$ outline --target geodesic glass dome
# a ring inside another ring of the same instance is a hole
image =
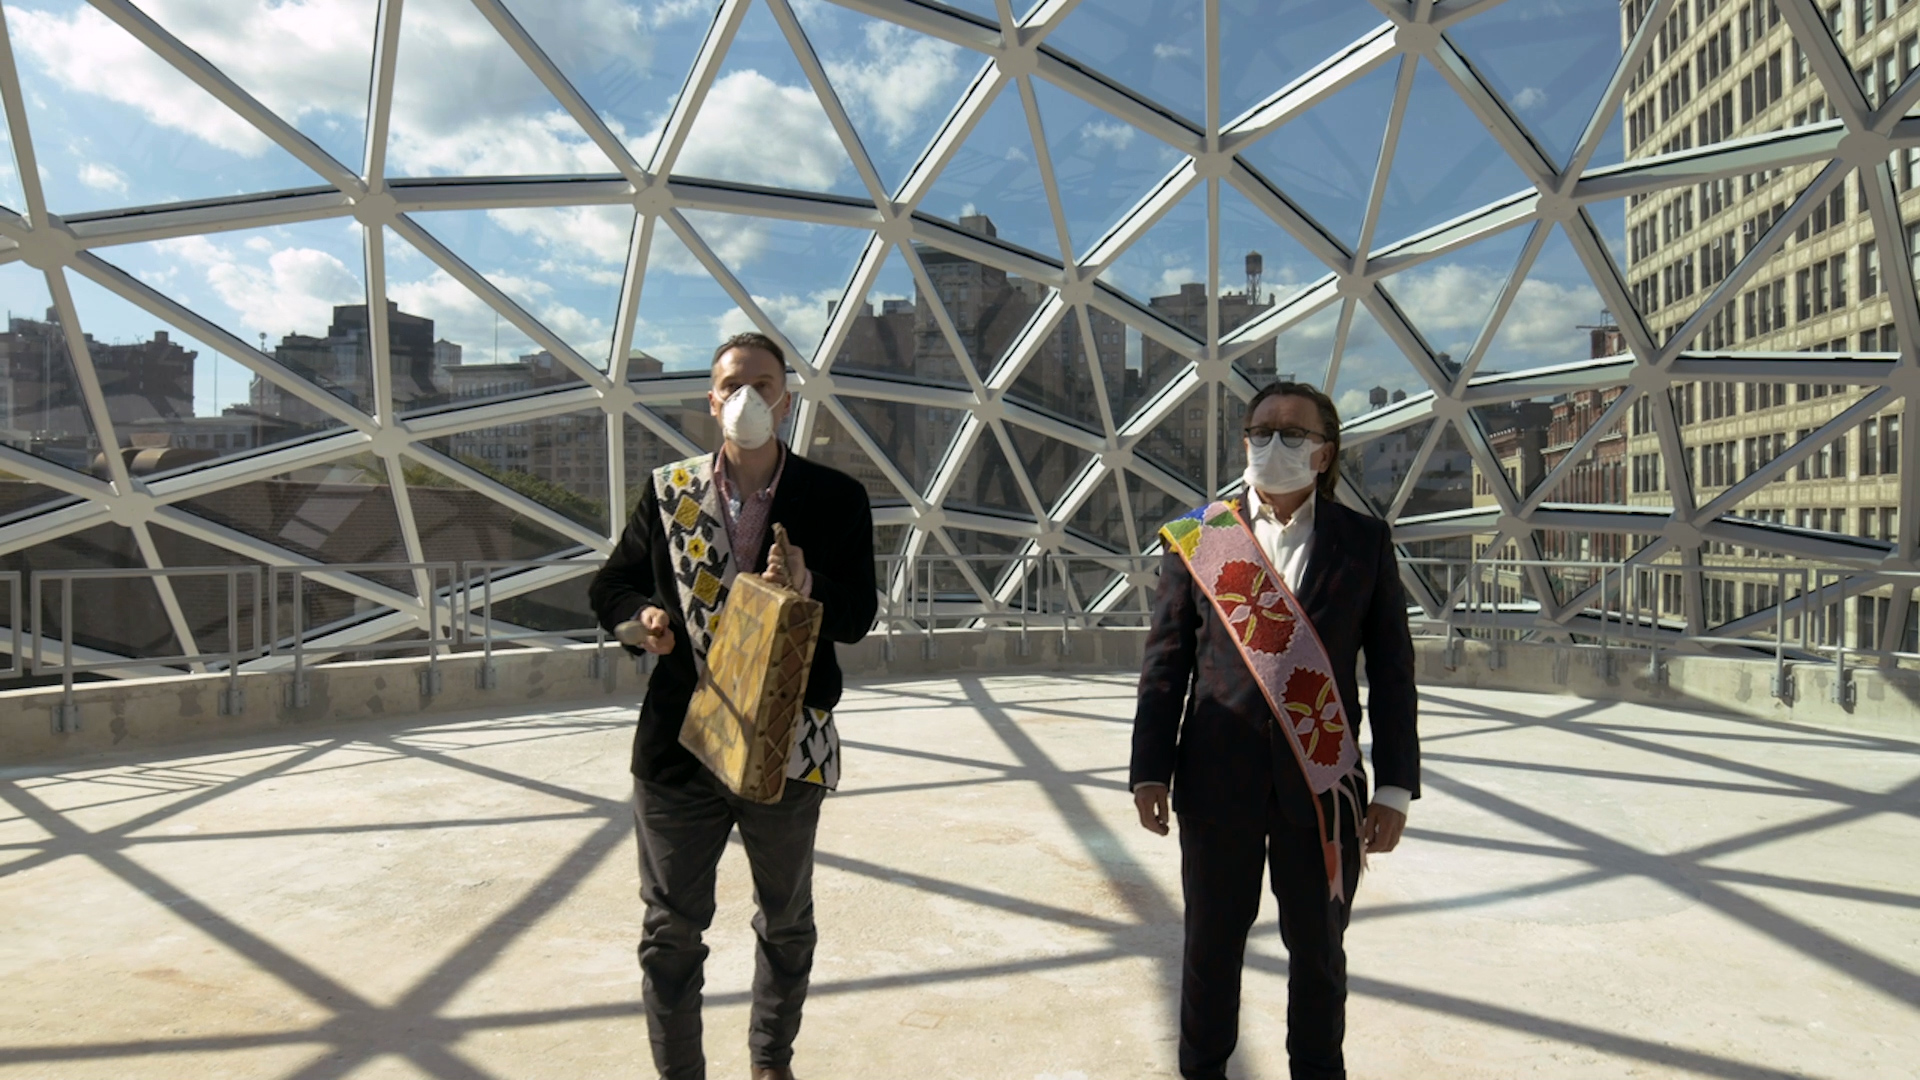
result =
[[[1571,633],[1600,584],[1554,560],[1678,568],[1651,588],[1675,632],[1737,635],[1769,623],[1779,588],[1702,570],[1790,557],[1863,570],[1913,568],[1915,451],[1902,411],[1920,383],[1913,255],[1920,151],[1920,7],[1909,0],[1374,0],[1018,0],[579,0],[6,0],[0,76],[11,155],[0,184],[0,275],[9,313],[0,354],[0,547],[6,569],[337,566],[309,578],[305,627],[336,645],[423,634],[454,616],[432,598],[484,565],[567,560],[505,574],[494,588],[502,622],[541,630],[582,623],[581,581],[609,547],[648,468],[714,445],[704,400],[709,350],[727,333],[757,327],[789,347],[797,400],[792,445],[863,480],[873,498],[881,553],[912,557],[1146,553],[1159,523],[1237,483],[1245,398],[1275,377],[1322,384],[1343,409],[1345,498],[1396,523],[1414,600],[1434,613],[1460,591],[1444,561],[1509,558],[1498,615],[1528,634]],[[177,656],[226,617],[217,591],[159,578],[77,595],[74,633],[89,658]],[[1912,592],[1859,576],[1861,640],[1911,648]],[[1093,610],[1138,608],[1141,580],[1095,564],[1080,597]],[[959,587],[1005,602],[1011,577],[965,571]],[[447,577],[372,564],[451,565]]]

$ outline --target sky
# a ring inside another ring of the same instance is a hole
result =
[[[90,7],[74,0],[24,0],[6,8],[50,208],[65,214],[321,184],[323,180]],[[467,0],[408,0],[398,58],[387,166],[395,176],[611,173],[613,166]],[[1041,146],[1013,85],[993,102],[920,206],[940,218],[987,212],[1003,239],[1058,258],[1064,252],[1039,170],[1042,147],[1058,180],[1069,252],[1083,254],[1181,159],[1171,146],[1041,79],[1033,82]],[[350,169],[362,163],[375,0],[145,0],[143,9]],[[333,305],[365,301],[365,237],[352,221],[332,220],[99,250],[98,254],[249,342],[324,331]],[[770,10],[753,2],[673,169],[682,174],[865,197],[867,192]],[[631,207],[419,213],[417,223],[594,364],[607,361],[635,224]],[[718,5],[712,0],[581,0],[565,6],[509,0],[509,7],[638,160],[648,162]],[[795,12],[887,188],[907,176],[981,65],[977,54],[818,0],[794,0]],[[1617,5],[1609,0],[1514,0],[1464,23],[1451,34],[1557,162],[1571,152],[1618,54]],[[1429,228],[1521,188],[1525,181],[1438,73],[1422,62],[1376,228],[1376,243]],[[1243,156],[1345,244],[1356,242],[1391,103],[1396,68],[1385,66],[1248,149]],[[690,211],[684,224],[801,349],[817,344],[867,242],[858,230]],[[1142,301],[1204,279],[1215,256],[1223,289],[1242,289],[1246,253],[1262,252],[1265,297],[1281,300],[1326,271],[1288,235],[1233,189],[1222,187],[1219,250],[1210,256],[1203,186],[1137,241],[1102,277]],[[1193,0],[1085,0],[1049,39],[1053,47],[1199,123],[1206,107],[1203,30]],[[1230,119],[1378,23],[1367,4],[1223,2],[1220,109]],[[686,242],[663,222],[653,233],[634,344],[674,366],[696,365],[719,336],[750,324]],[[1571,249],[1557,233],[1535,264],[1481,370],[1513,370],[1580,358],[1601,303]],[[1518,230],[1386,280],[1386,288],[1435,349],[1465,355],[1520,248]],[[396,233],[385,235],[390,295],[479,362],[534,350],[533,343]],[[1335,391],[1344,407],[1373,386],[1425,388],[1369,317],[1352,328]],[[160,324],[128,303],[96,289],[83,296],[82,321],[102,340],[147,338]],[[1323,313],[1282,336],[1283,368],[1323,377],[1338,320]],[[200,412],[245,400],[247,373],[226,361],[201,364]],[[894,257],[873,298],[911,290]],[[0,201],[19,209],[18,177],[2,171]],[[1594,161],[1618,160],[1616,134]],[[991,0],[957,5],[990,15]]]

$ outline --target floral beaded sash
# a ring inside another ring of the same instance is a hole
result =
[[[1174,520],[1159,531],[1166,548],[1176,550],[1228,629],[1247,667],[1264,694],[1314,796],[1332,898],[1344,901],[1340,820],[1343,805],[1352,808],[1358,829],[1360,762],[1357,739],[1340,696],[1331,661],[1314,628],[1280,574],[1275,571],[1240,512],[1237,501],[1218,501]]]

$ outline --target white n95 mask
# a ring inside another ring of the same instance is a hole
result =
[[[1266,446],[1248,446],[1249,459],[1243,477],[1249,488],[1279,495],[1290,494],[1312,486],[1317,482],[1318,474],[1311,461],[1318,446],[1310,440],[1304,441],[1300,447],[1287,447],[1279,436],[1275,435]]]
[[[740,386],[723,403],[721,419],[724,435],[727,440],[744,449],[756,449],[765,444],[774,434],[774,417],[772,409],[758,391],[750,386]]]

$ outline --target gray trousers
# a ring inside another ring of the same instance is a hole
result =
[[[709,951],[701,937],[714,917],[717,868],[734,826],[738,825],[755,889],[757,948],[748,1041],[754,1067],[788,1067],[800,1023],[816,942],[812,892],[815,835],[825,788],[789,781],[780,803],[764,805],[742,800],[703,768],[693,783],[669,786],[636,780],[634,804],[644,918],[638,955],[643,977],[643,1001],[654,1062],[662,1080],[704,1080],[706,1072],[702,1040],[702,965]]]

